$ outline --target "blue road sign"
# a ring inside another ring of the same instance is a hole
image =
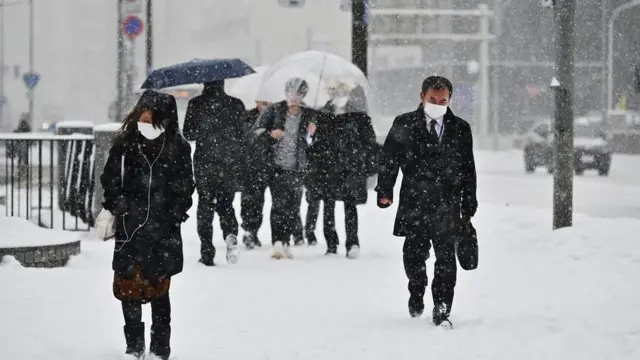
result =
[[[128,37],[132,39],[140,35],[143,31],[144,27],[142,19],[139,17],[134,15],[130,15],[125,18],[122,23],[122,29],[124,34]]]
[[[40,80],[40,74],[36,73],[27,73],[23,74],[23,80],[26,86],[29,90],[31,90],[36,87]]]

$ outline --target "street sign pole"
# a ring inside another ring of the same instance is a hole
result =
[[[2,101],[0,104],[0,127],[4,126],[4,108],[6,101],[4,92],[5,70],[4,51],[5,47],[4,34],[5,25],[4,8],[4,0],[0,0],[0,101]]]
[[[368,76],[368,37],[367,0],[352,0],[351,8],[352,14],[352,63],[358,67],[363,72],[365,76]]]
[[[552,83],[555,89],[554,155],[554,165],[553,230],[572,226],[573,210],[573,164],[574,160],[573,137],[573,108],[575,45],[574,21],[576,8],[576,0],[557,0],[555,8],[556,38],[555,50],[556,54],[556,77]]]
[[[124,35],[121,26],[123,19],[123,0],[118,0],[117,7],[117,16],[118,20],[117,25],[117,66],[116,79],[117,93],[115,117],[112,120],[117,123],[123,119],[123,103],[124,99],[123,94],[123,76],[124,68],[123,64],[124,52]]]
[[[146,37],[146,74],[149,75],[153,68],[153,22],[152,0],[147,0],[146,7],[146,20],[147,24]]]
[[[29,73],[34,75],[34,1],[30,0],[29,3],[29,66]],[[34,127],[34,98],[33,89],[31,87],[29,97],[29,109],[30,123],[32,130]]]

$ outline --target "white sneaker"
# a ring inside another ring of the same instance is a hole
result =
[[[271,255],[271,258],[279,260],[285,257],[285,255],[282,242],[281,242],[278,241],[273,244],[273,251]]]
[[[294,257],[291,251],[291,249],[289,245],[285,245],[283,246],[283,250],[284,256],[288,259],[293,259]]]
[[[237,263],[239,255],[239,251],[237,243],[237,239],[235,235],[231,234],[226,237],[225,242],[227,245],[226,257],[227,263],[232,264],[233,264]]]
[[[358,245],[353,245],[355,246],[351,246],[347,253],[346,257],[349,259],[356,259],[360,257],[360,249]]]

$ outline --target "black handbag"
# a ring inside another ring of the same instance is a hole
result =
[[[479,259],[479,252],[477,234],[476,230],[470,221],[463,225],[463,230],[457,240],[456,245],[456,253],[459,264],[464,270],[469,271],[477,268]]]

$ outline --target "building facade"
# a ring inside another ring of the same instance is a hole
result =
[[[499,0],[369,0],[372,9],[476,9],[485,2],[494,12],[490,30],[495,37],[491,44],[490,79],[492,115],[499,118],[499,132],[505,134],[524,130],[538,117],[553,117],[553,94],[549,86],[554,73],[554,17],[552,9],[542,8],[539,1]],[[426,33],[478,33],[480,19],[454,16],[401,15],[375,15],[375,10],[371,17],[371,80],[378,93],[380,108],[384,113],[395,113],[413,108],[417,105],[420,79],[432,74],[443,74],[452,78],[458,90],[453,99],[453,109],[474,123],[477,111],[477,75],[468,64],[478,61],[479,41],[415,40],[406,35]],[[601,0],[597,1],[578,1],[575,23],[576,38],[575,107],[577,116],[606,107],[606,67],[607,25],[613,10],[628,0]],[[620,14],[614,24],[614,104],[626,97],[629,109],[638,108],[634,70],[640,62],[640,24],[632,19],[640,19],[640,6]],[[397,39],[390,39],[389,34],[398,34]]]

